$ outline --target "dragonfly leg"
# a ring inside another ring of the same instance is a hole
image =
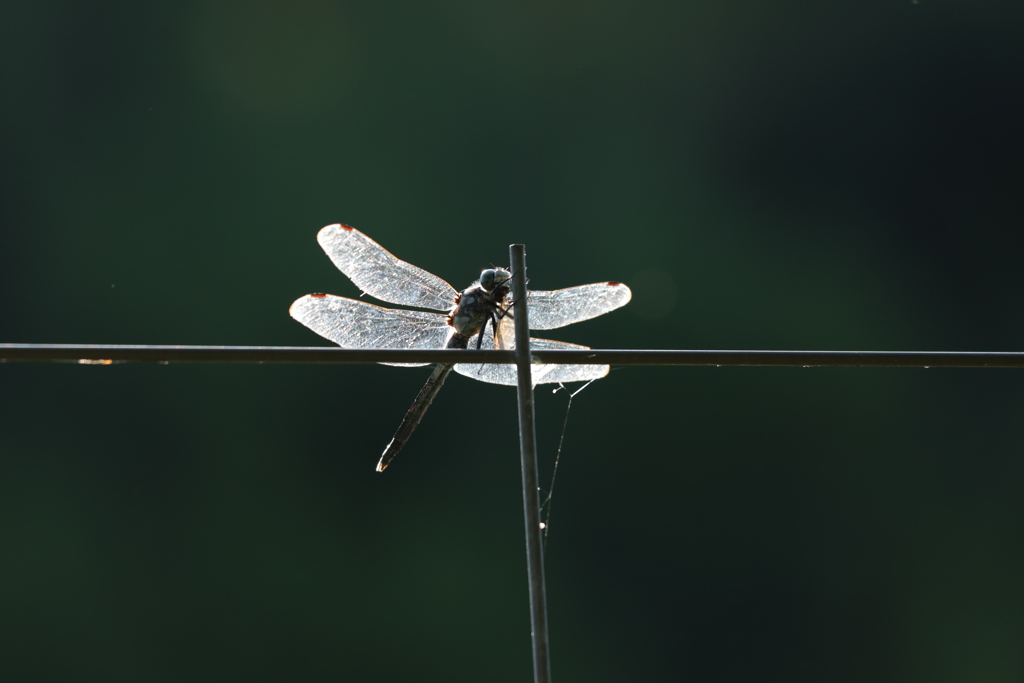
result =
[[[476,347],[479,351],[482,347],[482,341],[484,337],[486,330],[488,319],[492,320],[492,326],[496,331],[497,326],[493,324],[493,313],[489,311],[487,319],[485,317],[483,324],[479,333],[477,336],[477,342]]]
[[[503,308],[499,307],[496,316],[497,320],[501,320],[507,317],[514,319],[514,314],[513,310],[516,302],[512,302]]]

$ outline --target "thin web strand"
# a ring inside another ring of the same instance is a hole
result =
[[[556,477],[561,453],[563,449],[564,439],[566,433],[569,415],[573,398],[596,380],[592,379],[575,391],[569,394],[565,415],[557,449],[550,483],[548,488],[548,492],[540,506],[544,514],[544,521],[542,525],[543,539],[546,548],[547,537],[550,526],[550,520],[554,487]],[[568,389],[561,383],[559,383],[559,388],[554,390],[553,393],[563,390],[568,393]]]

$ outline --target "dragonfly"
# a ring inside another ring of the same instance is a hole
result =
[[[514,275],[507,269],[494,267],[483,270],[478,280],[460,292],[439,277],[399,259],[356,228],[335,223],[320,230],[316,239],[331,260],[363,293],[386,303],[431,310],[392,309],[345,297],[319,293],[306,295],[296,300],[289,309],[291,317],[328,340],[348,349],[515,349],[511,284]],[[531,329],[553,329],[598,316],[626,305],[632,296],[629,287],[619,282],[603,282],[550,291],[528,291],[529,321]],[[408,441],[451,371],[488,383],[517,385],[516,365],[465,362],[436,365],[380,459],[375,470],[382,472]],[[609,365],[570,365],[536,364],[531,367],[533,384],[588,381],[608,375]],[[532,349],[589,349],[585,346],[552,340],[530,338]],[[392,366],[415,367],[429,363],[383,363]]]

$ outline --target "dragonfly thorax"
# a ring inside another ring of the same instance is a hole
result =
[[[507,270],[499,268],[484,270],[481,274],[480,280],[462,292],[458,298],[449,318],[450,323],[459,335],[468,338],[479,334],[489,320],[495,323],[503,314],[502,308],[510,291],[509,281],[512,275]]]

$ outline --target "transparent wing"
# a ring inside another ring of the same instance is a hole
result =
[[[530,329],[552,329],[592,318],[609,312],[625,305],[631,298],[631,291],[625,284],[614,282],[605,282],[585,285],[552,291],[528,291]]]
[[[377,243],[356,229],[339,224],[325,226],[318,234],[317,240],[334,264],[364,292],[383,302],[447,311],[452,307],[458,292],[445,281],[424,270],[397,258]]]
[[[587,381],[603,377],[609,373],[609,365],[573,365],[533,364],[531,370],[533,384],[583,381]],[[507,385],[517,385],[517,368],[512,364],[455,364],[455,372],[484,382]],[[531,338],[531,349],[588,349],[589,347],[551,340]],[[486,335],[481,348],[494,349],[494,340],[492,335]],[[514,340],[510,346],[505,348],[514,348]]]
[[[344,348],[399,349],[425,348],[429,349],[444,348],[454,330],[447,322],[446,316],[436,313],[385,308],[347,298],[331,295],[307,295],[296,300],[288,310],[291,316],[315,332]],[[425,363],[386,363],[392,365],[411,367],[429,364]]]

